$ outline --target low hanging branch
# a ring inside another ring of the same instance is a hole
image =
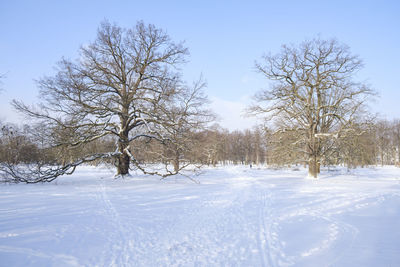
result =
[[[22,182],[27,183],[31,183],[50,182],[63,175],[71,175],[79,165],[101,159],[116,158],[122,153],[116,152],[111,153],[101,153],[88,156],[80,159],[71,163],[58,167],[54,167],[42,164],[28,165],[24,165],[18,166],[13,164],[5,163],[0,163],[0,171],[2,171],[3,181],[7,182],[18,183]]]

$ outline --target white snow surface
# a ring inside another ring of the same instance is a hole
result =
[[[64,176],[50,184],[0,184],[0,266],[364,266],[400,266],[400,168],[391,167],[356,169],[349,173],[344,169],[324,170],[319,180],[306,179],[307,170],[276,170],[243,166],[233,166],[204,169],[196,178],[201,184],[194,183],[183,176],[177,176],[161,181],[156,177],[134,174],[128,178],[114,179],[112,169],[84,166],[71,176]]]

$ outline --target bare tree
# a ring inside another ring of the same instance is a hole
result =
[[[304,140],[300,131],[290,129],[286,129],[272,130],[266,129],[267,131],[268,151],[269,164],[276,166],[281,166],[304,163]]]
[[[374,92],[365,84],[353,81],[354,74],[362,67],[361,59],[351,54],[348,47],[340,44],[335,40],[328,40],[314,39],[301,43],[298,47],[283,45],[280,54],[264,56],[261,62],[256,63],[256,69],[273,83],[271,88],[260,92],[255,96],[256,103],[249,110],[251,114],[260,114],[267,115],[267,118],[274,118],[280,130],[297,131],[303,140],[296,140],[295,143],[304,143],[303,152],[307,156],[310,176],[316,177],[319,172],[319,165],[323,156],[329,152],[330,143],[325,140],[339,137],[353,119],[354,115],[360,111],[368,96]]]
[[[217,124],[215,124],[205,131],[203,131],[202,136],[203,134],[201,148],[198,149],[199,154],[202,154],[204,163],[208,165],[216,166],[216,165],[221,159],[221,146],[223,146],[222,142],[223,135],[220,130],[220,126]]]
[[[23,131],[14,125],[6,124],[4,125],[0,125],[0,162],[5,162],[9,164],[28,163],[32,162],[39,158],[38,152],[38,148],[27,135],[27,131],[29,131],[29,127],[25,126]]]
[[[175,101],[182,88],[178,67],[184,62],[188,51],[181,43],[174,43],[164,31],[152,25],[146,25],[142,22],[137,23],[136,27],[127,30],[104,21],[99,28],[96,40],[89,45],[80,47],[80,60],[74,61],[63,59],[59,62],[57,74],[51,77],[46,77],[39,80],[41,102],[36,109],[14,99],[13,105],[16,109],[31,118],[36,119],[46,130],[47,138],[51,147],[78,147],[95,141],[107,136],[113,136],[116,141],[116,148],[114,152],[103,153],[85,156],[73,162],[66,163],[45,173],[40,169],[32,179],[22,178],[34,182],[52,180],[56,177],[74,170],[79,164],[102,158],[115,158],[118,175],[127,175],[131,166],[149,174],[168,176],[177,172],[163,173],[147,169],[137,158],[131,146],[136,141],[142,139],[165,142],[164,135],[170,125],[166,121],[166,111],[169,105]],[[14,176],[19,179],[16,172]]]
[[[377,152],[376,146],[372,144],[376,143],[375,134],[375,130],[376,126],[372,123],[363,121],[365,122],[352,123],[352,131],[347,131],[345,135],[338,139],[332,152],[329,158],[331,164],[335,164],[336,165],[340,163],[346,164],[348,168],[354,168],[360,166],[362,167],[375,164],[376,160]]]
[[[205,84],[201,77],[192,87],[184,87],[182,91],[178,94],[178,98],[169,109],[166,113],[167,115],[167,123],[170,127],[166,128],[168,139],[167,145],[174,168],[174,172],[177,172],[188,164],[190,163],[191,154],[189,155],[198,141],[194,137],[194,133],[204,129],[207,124],[215,120],[215,115],[205,106],[209,101],[202,90]],[[186,162],[186,164],[181,165],[182,162]]]
[[[390,133],[391,131],[389,122],[385,120],[379,120],[375,125],[375,138],[376,142],[375,143],[377,147],[379,164],[380,162],[381,166],[383,166],[387,164],[390,164],[390,162],[392,158],[392,153],[393,147],[391,143],[391,137]]]
[[[394,132],[392,132],[395,149],[397,152],[397,156],[395,157],[395,161],[397,166],[400,167],[400,120],[396,119],[398,120],[394,120],[392,125],[393,131]]]

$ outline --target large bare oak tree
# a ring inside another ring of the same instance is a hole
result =
[[[256,69],[271,82],[270,88],[259,92],[255,97],[256,102],[250,109],[251,114],[262,114],[275,121],[278,131],[295,131],[300,134],[299,140],[295,140],[296,145],[305,153],[308,163],[310,176],[317,177],[321,158],[328,153],[334,139],[338,137],[349,129],[354,117],[361,109],[366,100],[373,92],[366,84],[354,81],[355,74],[363,66],[361,61],[357,56],[352,55],[348,47],[339,43],[335,40],[327,40],[315,39],[296,45],[283,45],[279,54],[264,56],[261,61],[256,63]]]
[[[149,139],[166,142],[165,132],[175,123],[169,120],[168,114],[171,104],[177,100],[184,87],[180,78],[179,67],[184,61],[189,51],[182,44],[173,42],[163,30],[140,22],[133,29],[124,29],[104,21],[99,28],[96,40],[88,45],[80,47],[80,59],[75,61],[63,59],[58,63],[56,75],[39,79],[41,103],[35,108],[18,101],[13,102],[16,109],[31,118],[35,119],[45,128],[49,144],[54,147],[59,146],[75,147],[86,144],[107,136],[114,136],[117,148],[114,152],[91,155],[55,168],[39,169],[33,174],[9,171],[11,175],[25,182],[50,181],[61,175],[72,171],[81,163],[103,158],[115,158],[118,175],[127,175],[132,165],[145,173],[158,174],[164,176],[177,173],[175,172],[159,173],[145,168],[132,152],[130,145],[139,139]]]

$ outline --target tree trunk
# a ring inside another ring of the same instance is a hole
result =
[[[117,175],[123,175],[121,176],[128,175],[129,173],[130,160],[129,155],[126,154],[126,152],[124,152],[119,156],[118,160],[117,173]]]
[[[398,166],[400,167],[400,145],[397,147],[398,154],[397,165]],[[398,141],[399,143],[400,143],[400,141]]]
[[[180,171],[179,170],[180,164],[179,162],[180,154],[178,150],[179,149],[176,149],[175,154],[175,156],[173,160],[174,170],[176,172]]]
[[[317,157],[313,156],[312,155],[309,159],[309,166],[308,175],[311,177],[317,178],[318,172],[318,164]]]
[[[129,144],[129,141],[128,134],[123,132],[120,135],[118,143],[118,151],[122,153],[119,157],[118,159],[117,170],[117,175],[123,175],[121,176],[127,175],[129,174],[130,158],[126,151],[127,148]]]
[[[260,163],[260,153],[258,149],[257,148],[256,155],[256,159],[255,164],[258,166]]]

